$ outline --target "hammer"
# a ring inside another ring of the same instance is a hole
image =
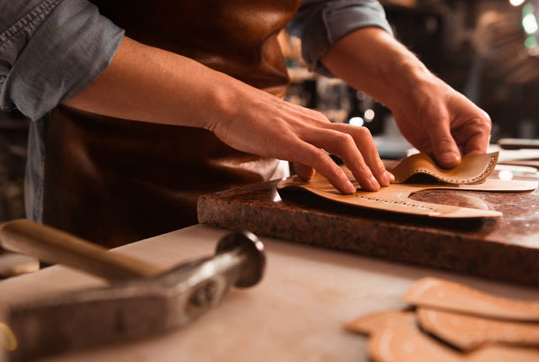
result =
[[[60,263],[102,277],[111,282],[111,286],[49,296],[36,300],[10,305],[0,311],[0,362],[19,362],[106,344],[130,341],[166,332],[182,326],[217,304],[232,285],[241,288],[253,286],[262,278],[265,262],[263,245],[253,233],[245,232],[228,234],[218,242],[215,255],[182,264],[169,270],[163,270],[156,266],[134,258],[112,253],[101,247],[62,231],[25,220],[17,220],[0,225],[0,244],[7,250],[31,255],[49,263]]]

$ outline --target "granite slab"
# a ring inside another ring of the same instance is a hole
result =
[[[306,192],[293,191],[277,193],[277,180],[232,189],[202,196],[198,200],[198,219],[200,223],[236,230],[249,230],[259,235],[285,239],[289,241],[354,252],[363,255],[383,258],[390,260],[440,268],[502,281],[539,287],[539,188],[532,192],[506,192],[502,193],[442,190],[424,190],[410,197],[416,200],[468,207],[493,209],[503,212],[503,217],[495,219],[485,218],[465,220],[434,220],[429,218],[362,209],[333,203]],[[535,180],[538,174],[528,174],[532,177],[517,177],[522,179]],[[500,177],[496,170],[490,177]]]

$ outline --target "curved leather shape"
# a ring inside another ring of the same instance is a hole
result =
[[[536,360],[538,354],[533,349],[513,346],[507,346],[503,344],[487,344],[476,350],[467,354],[446,346],[422,331],[418,326],[416,314],[412,311],[383,311],[369,314],[350,323],[347,328],[363,334],[368,334],[370,338],[368,344],[369,354],[372,360],[383,362],[401,362],[405,361],[424,362],[436,361],[441,362],[455,362],[459,361],[476,362],[486,362],[496,360],[507,361],[531,362]],[[483,334],[489,334],[491,330],[483,330]]]
[[[495,319],[534,322],[539,322],[539,301],[520,301],[487,294],[467,286],[447,280],[430,277],[425,277],[415,282],[408,290],[404,298],[405,303],[418,307],[425,307]]]
[[[451,345],[463,351],[471,351],[484,345],[497,343],[506,344],[511,344],[516,346],[523,345],[539,347],[539,324],[514,321],[501,320],[474,316],[445,310],[441,310],[421,307],[417,309],[417,319],[422,329]],[[539,350],[536,349],[537,355],[539,358]]]
[[[276,170],[277,161],[239,152],[225,145],[210,132],[200,129],[127,121],[74,110],[59,105],[52,113],[47,134],[43,218],[45,223],[109,247],[116,246],[176,229],[196,223],[196,202],[199,195],[243,184],[268,180]],[[94,1],[104,15],[126,30],[126,35],[146,44],[166,49],[192,58],[210,67],[281,97],[287,92],[288,78],[276,36],[277,32],[290,20],[299,5],[299,0],[211,0],[207,1],[171,0],[146,1],[134,0],[108,1]]]
[[[462,207],[424,202],[411,199],[411,195],[417,192],[428,189],[442,189],[476,191],[502,192],[507,191],[527,191],[534,190],[538,185],[537,181],[486,179],[486,174],[490,174],[495,165],[489,166],[493,157],[497,158],[497,154],[470,156],[463,158],[462,164],[473,167],[473,170],[464,169],[462,174],[449,172],[460,167],[447,171],[446,175],[436,175],[446,180],[470,181],[470,183],[456,182],[449,184],[416,184],[394,183],[375,192],[369,192],[358,189],[354,195],[343,195],[332,186],[324,177],[317,174],[307,183],[295,176],[282,181],[278,184],[278,189],[302,189],[324,198],[338,203],[390,212],[438,218],[468,218],[501,217],[502,213],[494,210]],[[406,170],[405,174],[413,174],[425,170],[437,170],[433,162],[427,169],[422,162],[415,165],[423,168],[408,167],[414,164],[414,162],[408,163],[406,159],[398,166],[405,165],[401,170]],[[342,167],[352,183],[359,187],[348,168]],[[476,182],[480,179],[485,181],[480,184]]]
[[[450,169],[445,169],[438,167],[434,161],[425,153],[414,154],[408,157],[390,171],[395,177],[395,183],[400,183],[404,182],[414,175],[421,174],[426,174],[441,182],[452,184],[467,184],[480,182],[486,179],[493,171],[497,163],[499,152],[473,155],[464,157],[459,165]]]

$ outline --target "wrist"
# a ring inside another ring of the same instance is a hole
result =
[[[441,82],[440,79],[430,72],[421,61],[411,54],[403,56],[406,59],[397,59],[393,69],[393,80],[387,84],[393,84],[393,94],[390,95],[385,103],[393,112],[406,112],[411,108],[417,108],[417,105],[422,103],[427,98],[431,97],[432,89],[438,89],[434,86]]]

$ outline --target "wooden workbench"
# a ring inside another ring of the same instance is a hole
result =
[[[341,328],[345,322],[368,312],[405,307],[400,298],[414,281],[424,276],[435,276],[465,283],[481,290],[499,295],[528,300],[539,300],[539,290],[483,280],[452,273],[371,259],[351,254],[261,237],[266,246],[268,263],[265,277],[258,286],[245,290],[232,290],[217,307],[179,331],[126,345],[109,347],[67,356],[51,358],[46,361],[130,362],[225,361],[243,362],[330,361],[368,361],[366,353],[366,341],[363,337],[346,332]],[[166,266],[172,266],[185,260],[213,254],[217,240],[225,234],[226,230],[198,225],[119,248],[115,252],[123,253]],[[100,280],[66,268],[54,266],[36,273],[0,282],[0,303],[10,303],[31,298],[38,298],[50,293],[65,292],[103,284]]]

